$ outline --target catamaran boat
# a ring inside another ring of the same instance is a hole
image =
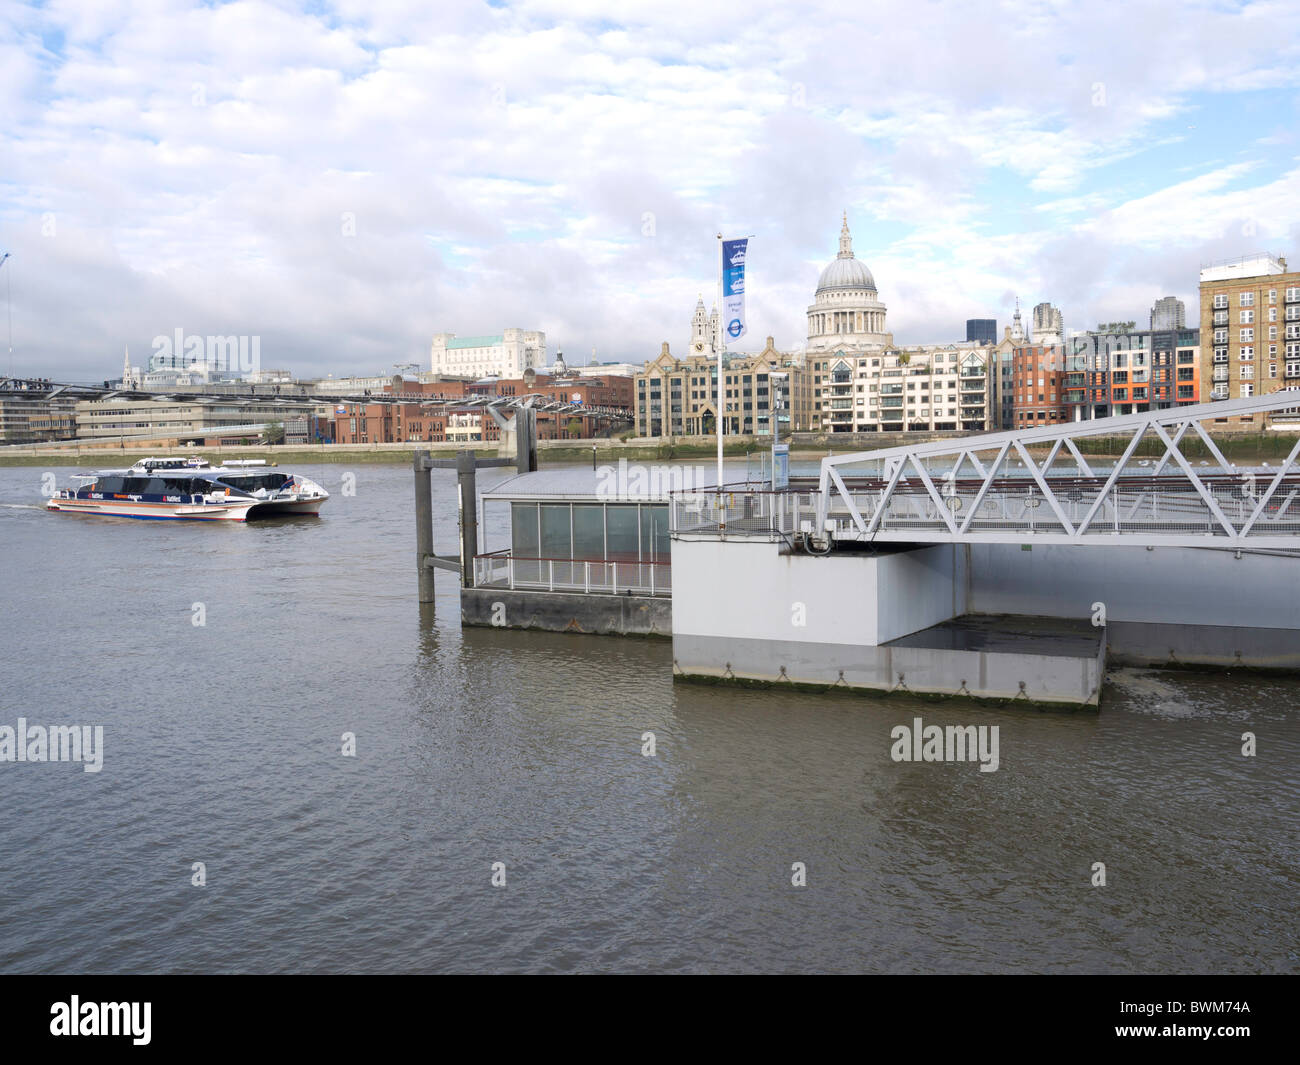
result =
[[[264,460],[233,460],[215,467],[201,458],[145,458],[126,470],[108,470],[76,476],[77,485],[57,492],[46,504],[51,511],[158,520],[216,520],[241,521],[276,514],[316,514],[330,495],[319,485],[308,479],[270,469]]]

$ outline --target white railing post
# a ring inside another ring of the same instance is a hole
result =
[[[584,561],[584,592],[590,594],[590,561]]]
[[[612,594],[617,595],[618,593],[617,570],[617,562],[613,562],[612,564],[611,588]]]
[[[552,592],[554,591],[554,560],[550,559],[548,562],[548,590]]]
[[[655,595],[655,574],[656,566],[652,562],[650,565],[650,579],[649,583],[651,596]]]

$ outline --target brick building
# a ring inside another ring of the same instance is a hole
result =
[[[1300,386],[1300,273],[1288,272],[1286,258],[1256,254],[1208,266],[1200,271],[1200,336],[1203,350],[1210,353],[1210,358],[1202,358],[1199,378],[1201,396],[1208,400],[1245,397]],[[1251,415],[1220,419],[1220,429],[1259,429],[1260,423]]]

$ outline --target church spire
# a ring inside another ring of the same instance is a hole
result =
[[[847,223],[847,212],[845,211],[843,215],[842,227],[840,237],[838,258],[853,258],[852,241],[850,232]]]

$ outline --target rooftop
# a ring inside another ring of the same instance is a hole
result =
[[[447,349],[461,349],[494,346],[503,343],[503,335],[488,335],[453,338],[446,343]]]
[[[1201,283],[1254,277],[1278,275],[1286,272],[1286,259],[1266,253],[1253,254],[1206,264],[1200,271]]]
[[[575,466],[547,469],[516,475],[481,493],[483,501],[500,500],[564,502],[579,501],[606,502],[669,502],[670,493],[714,488],[717,483],[716,466],[710,463],[645,465],[624,460],[614,464],[605,464],[596,469]],[[726,483],[740,485],[744,480],[744,472],[733,468],[723,469]]]

